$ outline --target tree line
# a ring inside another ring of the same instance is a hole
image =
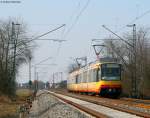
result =
[[[126,33],[122,36],[131,46],[130,46],[126,43],[120,40],[113,40],[113,37],[109,38],[110,40],[103,41],[106,46],[107,54],[113,56],[111,57],[117,58],[118,62],[122,63],[123,67],[122,79],[123,87],[123,94],[127,95],[128,96],[133,96],[133,92],[134,88],[132,87],[136,87],[135,94],[134,96],[138,98],[146,97],[150,97],[150,92],[149,94],[150,86],[150,43],[149,28],[146,28],[142,27],[136,30],[135,39],[132,38],[134,38],[133,35],[134,32],[130,32]],[[132,85],[135,84],[134,86]],[[134,78],[134,82],[133,80]]]
[[[0,20],[0,94],[5,94],[10,96],[15,95],[16,85],[16,76],[19,68],[21,64],[25,63],[29,62],[28,61],[32,56],[31,50],[32,48],[31,43],[28,38],[27,28],[25,24],[21,21],[15,19],[9,18],[11,19],[4,20]]]

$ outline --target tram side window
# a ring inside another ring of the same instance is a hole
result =
[[[80,83],[83,83],[84,79],[83,81],[84,77],[83,79],[83,73],[79,74],[81,75],[81,78]]]
[[[70,79],[70,84],[74,84],[74,77],[73,77],[71,78]]]
[[[69,84],[71,84],[71,78],[69,78]]]
[[[74,75],[73,80],[73,84],[77,83],[76,82],[76,77]]]
[[[82,78],[83,78],[81,73],[80,75],[79,73],[79,83],[82,83]]]
[[[90,73],[89,75],[89,69],[87,72],[87,82],[89,82],[90,76],[89,78]]]
[[[87,82],[90,82],[90,77],[91,79],[90,74],[90,70],[88,70],[88,72],[87,79],[88,77]]]
[[[89,71],[89,81],[87,82],[94,82],[98,81],[97,76],[97,69],[93,69]]]
[[[72,85],[73,81],[73,78],[69,79],[71,80],[70,82]]]
[[[70,79],[69,83],[72,84],[73,82],[73,75]]]
[[[101,80],[101,70],[100,67],[97,71],[97,81]]]
[[[67,78],[67,84],[70,84],[70,78]]]
[[[86,70],[83,74],[83,78],[81,79],[83,79],[82,82],[85,83],[87,82],[87,72]]]
[[[78,77],[78,82],[76,83],[81,83],[81,74],[79,74]]]
[[[89,70],[89,75],[88,75],[89,77],[88,80],[89,78],[88,82],[92,82],[93,74],[93,70]]]
[[[78,82],[78,78],[79,78],[77,74],[75,77],[75,82],[73,83],[77,84]]]
[[[71,76],[68,80],[68,83],[71,84],[72,83],[72,79]]]
[[[93,69],[93,76],[92,81],[95,82],[97,81],[97,69]]]

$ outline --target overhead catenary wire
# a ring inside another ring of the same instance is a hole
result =
[[[74,21],[70,27],[69,28],[64,35],[64,39],[65,39],[67,35],[68,35],[75,25],[81,16],[82,14],[88,6],[90,2],[90,0],[87,0],[86,4],[85,4],[79,13],[76,17]]]
[[[53,58],[54,57],[49,57],[35,64],[36,65],[38,65],[48,60]]]
[[[64,24],[52,30],[38,36],[31,40],[38,39],[39,39],[39,38],[44,36],[48,34],[57,30],[65,26],[67,24]]]
[[[32,39],[24,43],[30,43],[30,42],[40,38],[41,37],[42,37],[57,30],[65,26],[65,24],[62,25],[56,28],[45,33],[38,36],[34,38],[30,38]],[[16,47],[20,46],[20,44],[18,45],[16,45]],[[61,40],[60,43],[63,41],[65,40]],[[19,54],[14,55],[17,56]],[[53,40],[54,42],[54,39]],[[55,39],[55,41],[56,41],[56,40]],[[58,40],[57,39],[57,41],[58,41]]]
[[[79,13],[76,17],[74,21],[66,32],[63,32],[62,37],[64,40],[73,28],[79,19],[82,14],[85,10],[89,4],[90,2],[90,0],[87,0],[86,4],[85,4]],[[62,44],[60,43],[56,53],[55,61],[58,56],[60,52],[60,50],[62,46]],[[80,2],[82,1],[79,1],[78,6],[77,4],[77,8],[79,8],[81,3]],[[71,19],[73,16],[74,15],[71,15]],[[63,34],[64,34],[64,35],[63,36]]]
[[[81,4],[81,0],[79,0],[75,9],[72,13],[69,18],[69,22],[68,20],[69,23],[67,24],[71,24],[73,18],[76,14],[76,13],[80,8]],[[62,33],[62,39],[64,34],[64,33],[66,30],[65,28],[64,31]]]
[[[71,21],[72,19],[76,13],[78,9],[79,11],[81,4],[81,0],[79,0],[76,8],[75,7],[75,11],[71,14],[70,19]]]
[[[64,36],[68,35],[75,25],[79,19],[82,14],[82,13],[86,8],[88,5],[90,0],[88,0],[84,7],[83,8],[78,15],[77,15],[75,20],[71,26],[67,31],[66,35]],[[38,36],[34,38],[30,38],[32,39],[25,43],[28,43],[32,41],[40,38],[48,34],[61,28],[65,26],[65,24],[63,24],[63,25],[59,27],[45,33]],[[62,45],[61,46],[61,41],[60,43],[57,50],[56,54],[56,58],[58,56]],[[43,60],[36,64],[34,65],[37,65],[44,62],[52,57],[48,57],[48,58]],[[80,1],[78,5],[79,7],[80,5]],[[64,34],[64,33],[63,32],[63,34]]]
[[[87,0],[86,4],[85,4],[77,16],[76,16],[74,21],[71,25],[67,31],[66,29],[66,33],[64,28],[64,31],[62,33],[62,39],[65,39],[70,32],[73,28],[79,19],[82,14],[85,10],[89,4],[90,0]],[[62,44],[61,41],[58,47],[56,52],[56,56],[54,58],[54,62],[55,62],[59,54],[62,47]],[[80,0],[78,4],[77,7],[79,9],[81,3],[80,2],[81,2]],[[73,16],[74,15],[71,15],[71,19]]]
[[[142,13],[142,14],[138,16],[126,25],[119,29],[119,31],[115,32],[113,32],[108,28],[104,25],[101,26],[104,27],[104,28],[118,37],[123,41],[128,44],[128,45],[132,47],[132,45],[125,40],[123,38],[116,34],[117,33],[121,31],[123,29],[128,25],[130,25],[134,23],[136,21],[140,19],[146,15],[150,13],[150,10],[148,10]]]
[[[129,24],[131,24],[135,22],[135,21],[140,19],[146,15],[150,13],[150,10],[148,10],[142,14],[134,19],[133,18],[133,22],[132,20]]]
[[[62,42],[60,42],[56,51],[56,53],[53,61],[54,63],[59,55],[62,44]]]
[[[39,39],[39,38],[44,36],[52,32],[58,30],[56,29],[60,29],[60,28],[65,26],[65,24],[63,24],[63,25],[55,29],[50,31],[38,36],[39,37],[34,38],[34,40]],[[48,60],[53,58],[55,57],[49,57],[39,62],[34,65],[35,66],[47,61]],[[59,41],[57,42],[61,43],[66,40],[60,40],[60,41],[57,39],[51,39],[54,41]],[[44,40],[48,40],[50,39],[46,39]],[[41,38],[40,40],[42,40]]]
[[[81,1],[79,0],[78,4],[77,4],[77,6],[74,12],[71,14],[71,16],[70,16],[70,22],[72,19],[76,11],[77,10],[80,8]],[[56,51],[56,55],[55,55],[54,61],[56,61],[56,58],[57,58],[60,52],[60,50],[62,45],[61,43],[61,41],[57,49],[57,51]],[[63,30],[61,34],[61,39],[65,39],[65,37],[67,35],[67,33],[65,33],[66,29]],[[69,33],[67,29],[67,32]],[[65,27],[66,28],[66,27]],[[65,35],[65,36],[64,35]]]
[[[134,22],[140,19],[146,15],[150,13],[150,10],[148,10],[144,12],[143,13],[132,20],[131,22],[127,23],[127,25],[133,24]],[[120,31],[126,27],[126,24],[125,26],[121,27],[116,33],[120,32]]]
[[[133,45],[128,42],[117,34],[112,31],[104,25],[101,26],[106,29],[106,30],[110,32],[116,36],[121,40],[130,46],[133,47]]]
[[[24,43],[29,43],[42,37],[55,31],[65,26],[67,24],[62,24],[62,25],[56,28],[49,31],[38,36],[34,38],[31,38],[31,40],[29,40],[26,42]],[[27,39],[28,39],[28,38],[27,37]],[[17,46],[18,46],[18,45],[17,44]]]
[[[39,38],[44,36],[48,34],[61,28],[65,26],[65,24],[64,24],[59,27],[52,30],[41,35],[35,38],[35,39],[39,39]],[[42,63],[52,58],[53,57],[49,57],[45,59],[34,65],[42,64],[40,63]],[[63,43],[61,42],[66,40],[60,40],[60,43]],[[55,41],[55,40],[54,39],[54,41]],[[58,41],[58,40],[57,39],[57,41]]]

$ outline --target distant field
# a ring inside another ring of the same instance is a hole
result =
[[[21,100],[26,98],[27,97],[32,95],[32,91],[28,89],[18,89],[16,92],[16,94],[17,98],[21,99]]]

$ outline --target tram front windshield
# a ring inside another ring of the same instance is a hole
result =
[[[102,64],[101,67],[101,79],[104,80],[120,80],[121,78],[121,68],[120,64]]]

